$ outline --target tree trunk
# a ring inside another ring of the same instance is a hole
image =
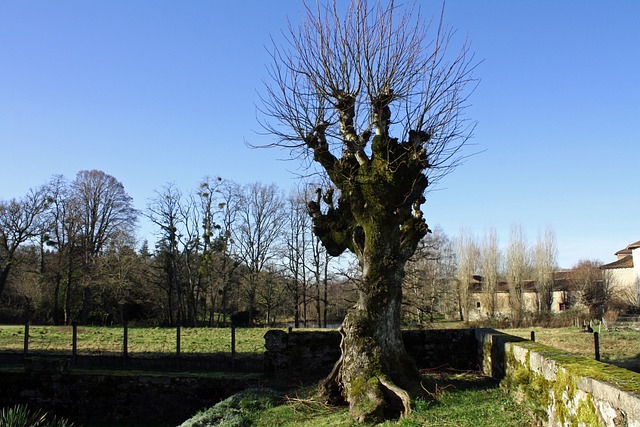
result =
[[[3,268],[0,272],[0,295],[2,294],[5,288],[8,281],[8,278],[11,267],[11,264],[9,264]]]
[[[380,236],[393,236],[393,232],[388,229],[386,233],[369,233],[361,259],[363,267],[363,280],[359,288],[359,300],[355,307],[349,311],[340,329],[342,336],[341,349],[343,354],[330,375],[321,383],[321,393],[329,402],[338,402],[341,397],[349,403],[351,416],[360,422],[374,422],[409,414],[411,397],[420,394],[420,375],[415,363],[406,352],[401,333],[401,310],[404,263],[398,255],[397,245],[392,245],[393,238],[388,240]]]

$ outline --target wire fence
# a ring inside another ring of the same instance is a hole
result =
[[[251,370],[257,370],[257,365],[261,366],[264,349],[264,334],[267,329],[249,328],[185,328],[180,326],[173,328],[130,328],[126,323],[120,327],[95,327],[79,326],[76,322],[69,326],[33,326],[28,322],[23,325],[11,326],[0,326],[0,362],[25,361],[33,357],[60,358],[68,358],[72,365],[144,366],[173,368],[190,366],[196,368],[209,369],[213,366],[223,370],[234,370],[239,367],[255,366]]]

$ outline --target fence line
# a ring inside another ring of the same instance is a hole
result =
[[[71,355],[74,365],[77,361],[78,355],[78,327],[77,322],[73,321],[71,327],[72,325],[71,348],[72,348]],[[126,361],[129,357],[129,327],[127,321],[123,325],[122,358]],[[23,359],[27,358],[29,354],[30,321],[24,323]],[[236,356],[236,326],[230,326],[231,338],[231,357],[233,362],[235,362]],[[176,328],[176,336],[175,356],[178,361],[181,357],[181,328],[179,324]]]

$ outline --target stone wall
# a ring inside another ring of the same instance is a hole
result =
[[[327,375],[340,355],[340,335],[337,331],[319,332],[272,330],[265,335],[264,371],[272,376],[267,378],[260,374],[225,374],[161,372],[102,370],[72,368],[69,359],[28,359],[23,367],[1,368],[0,407],[21,403],[27,403],[79,421],[129,420],[178,422],[238,391],[257,385],[268,386],[289,379],[315,380]],[[541,408],[536,414],[543,424],[550,426],[613,426],[640,427],[640,374],[588,359],[574,356],[536,343],[488,329],[403,331],[403,337],[408,351],[421,369],[477,369],[488,375],[502,380],[501,385],[516,396],[531,403],[531,408]]]
[[[476,336],[479,343],[478,349],[484,373],[502,379],[501,385],[518,398],[531,404],[532,408],[541,408],[536,414],[541,423],[548,426],[584,426],[589,427],[606,426],[640,427],[640,374],[593,360],[572,355],[562,351],[488,329],[476,329]]]
[[[157,422],[183,422],[199,410],[206,408],[235,393],[264,382],[261,374],[214,375],[179,373],[158,373],[108,370],[104,371],[69,369],[69,359],[29,359],[24,369],[1,369],[2,385],[0,389],[0,408],[24,403],[88,425],[92,422],[118,421]]]
[[[270,330],[265,335],[265,372],[273,374],[315,379],[326,376],[340,356],[340,334],[336,331],[302,331],[294,330],[287,332],[280,330]],[[472,329],[458,329],[454,330],[403,330],[403,339],[408,352],[415,360],[419,368],[427,369],[448,367],[458,369],[479,369],[477,343]]]

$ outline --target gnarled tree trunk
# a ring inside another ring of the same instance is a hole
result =
[[[402,285],[406,258],[402,251],[402,241],[419,239],[427,231],[424,222],[410,233],[412,239],[402,239],[402,224],[397,222],[403,215],[389,215],[369,208],[361,212],[359,224],[354,236],[360,236],[360,246],[356,250],[362,267],[363,277],[359,287],[359,298],[356,306],[349,311],[340,329],[342,336],[342,355],[330,375],[321,383],[321,392],[328,402],[344,399],[349,403],[351,416],[361,422],[371,422],[407,414],[411,411],[410,401],[420,391],[420,376],[414,362],[406,352],[401,334]],[[322,235],[321,221],[316,218],[317,231]],[[383,197],[378,202],[385,198],[382,191],[378,193]],[[357,208],[351,212],[360,212]]]
[[[401,287],[402,273],[401,269],[394,265],[394,260],[386,258],[382,263],[371,260],[365,260],[365,270],[384,270],[371,274],[365,274],[357,305],[349,311],[340,330],[342,337],[342,356],[327,379],[321,385],[321,391],[329,401],[336,401],[343,397],[349,403],[351,415],[361,423],[409,414],[410,410],[410,399],[418,392],[420,375],[414,363],[405,350],[401,335],[400,312],[402,297]]]

